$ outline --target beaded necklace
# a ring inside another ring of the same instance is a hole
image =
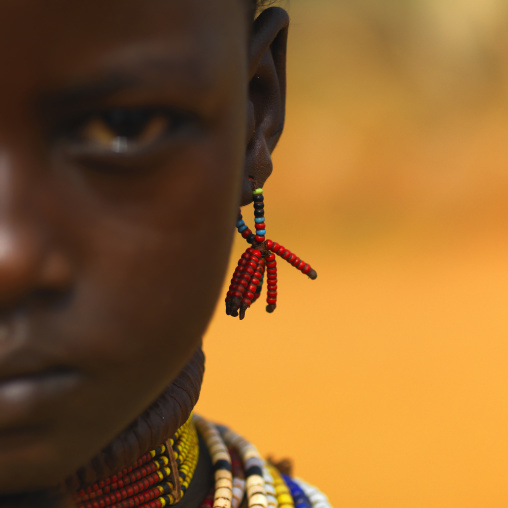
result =
[[[298,479],[281,474],[276,467],[262,459],[254,445],[224,426],[215,425],[194,414],[166,443],[140,457],[133,465],[112,476],[89,487],[75,492],[74,497],[77,508],[161,508],[178,503],[189,486],[194,474],[198,460],[199,451],[198,432],[204,440],[214,466],[214,487],[201,504],[200,508],[239,508],[246,496],[248,508],[331,508],[327,498],[315,488]]]
[[[200,508],[238,508],[246,494],[249,508],[332,508],[326,496],[315,487],[309,485],[298,478],[291,478],[286,475],[282,475],[276,467],[270,464],[261,457],[255,446],[226,427],[212,424],[196,414],[194,420],[199,431],[205,442],[211,457],[215,472],[215,483],[214,492],[209,495],[202,504]]]
[[[199,457],[199,446],[196,428],[191,417],[167,442],[140,457],[135,464],[104,480],[98,482],[87,488],[77,491],[74,496],[77,508],[129,508],[141,506],[147,508],[159,508],[175,504],[182,498],[192,479]]]

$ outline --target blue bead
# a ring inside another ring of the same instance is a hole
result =
[[[238,228],[242,227],[245,223],[243,220],[239,220],[236,225],[237,229]]]
[[[238,230],[241,234],[242,233],[249,228],[248,227],[248,226],[244,224],[244,225],[238,228]]]
[[[290,477],[286,475],[282,475],[284,481],[288,487],[293,498],[295,503],[295,508],[311,508],[312,506],[311,502],[297,483]]]
[[[257,218],[255,219],[255,223],[260,224],[264,223],[265,222],[265,218],[264,217],[262,218]]]
[[[266,230],[257,230],[256,232],[258,236],[265,236],[266,234]]]

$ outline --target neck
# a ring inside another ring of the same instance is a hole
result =
[[[204,355],[200,346],[181,372],[154,403],[91,461],[80,469],[76,474],[67,479],[66,485],[68,490],[72,491],[94,483],[110,476],[136,461],[142,453],[152,450],[164,442],[167,437],[173,435],[187,420],[198,400],[204,372]]]

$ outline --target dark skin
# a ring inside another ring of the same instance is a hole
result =
[[[236,0],[89,0],[85,2],[62,0],[2,0],[0,22],[0,68],[4,69],[0,89],[0,496],[1,507],[73,506],[67,495],[62,495],[62,483],[109,445],[114,452],[115,438],[160,396],[192,358],[200,362],[197,351],[219,294],[229,254],[238,204],[250,202],[250,177],[262,186],[271,171],[271,154],[283,129],[287,14],[277,7],[265,11],[252,26],[247,3]],[[210,486],[209,458],[203,452],[195,479],[180,506],[199,506]],[[172,434],[188,416],[176,390],[166,423]],[[116,465],[124,459],[121,453],[110,461]]]

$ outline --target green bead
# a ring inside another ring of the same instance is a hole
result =
[[[263,194],[263,190],[262,188],[258,188],[253,191],[253,195],[259,195]]]

